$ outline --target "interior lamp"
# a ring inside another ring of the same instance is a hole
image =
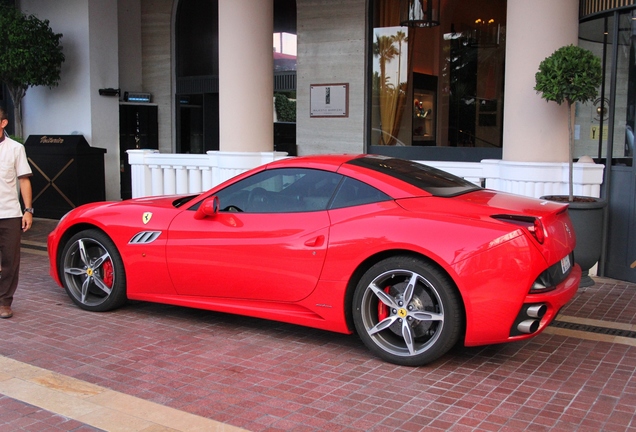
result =
[[[432,27],[440,25],[440,0],[400,0],[400,26],[417,27]]]

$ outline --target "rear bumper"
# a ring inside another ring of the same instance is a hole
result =
[[[572,299],[578,289],[581,277],[581,269],[578,264],[574,264],[572,270],[566,279],[553,290],[546,293],[538,294],[530,294],[526,295],[522,302],[515,306],[517,315],[521,314],[525,307],[532,305],[544,304],[546,307],[546,311],[544,315],[538,319],[538,325],[536,329],[530,333],[524,334],[519,334],[516,330],[519,320],[510,323],[508,336],[499,338],[471,338],[467,336],[465,343],[466,346],[475,346],[518,341],[531,338],[539,334],[553,321],[560,310],[564,306]]]
[[[579,264],[574,264],[572,270],[566,279],[554,290],[544,294],[533,294],[526,297],[524,304],[545,304],[547,307],[547,311],[540,321],[539,327],[537,331],[531,334],[511,337],[511,340],[523,339],[534,336],[544,330],[554,319],[563,306],[569,302],[578,290],[582,272]]]

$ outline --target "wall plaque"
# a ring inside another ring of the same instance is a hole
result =
[[[310,118],[332,117],[339,118],[345,118],[349,116],[348,107],[348,92],[349,84],[315,84],[310,86]]]

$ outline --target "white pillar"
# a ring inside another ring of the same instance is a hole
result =
[[[127,151],[128,157],[128,161],[131,166],[132,196],[134,198],[152,195],[152,186],[154,182],[152,171],[146,160],[146,155],[151,154],[158,153],[158,150],[138,150],[132,149]]]
[[[273,150],[273,108],[272,104],[273,88],[273,0],[219,0],[219,93],[220,151],[260,152]]]
[[[177,194],[188,194],[188,174],[187,170],[185,166],[178,165],[173,167],[175,174],[175,189]]]
[[[163,189],[163,194],[170,195],[176,194],[177,190],[176,171],[174,170],[172,165],[160,165],[163,172],[163,182],[164,180]]]
[[[201,167],[197,166],[187,166],[186,168],[188,175],[188,186],[187,193],[196,192],[203,192],[202,185],[202,171]]]
[[[509,0],[507,6],[505,94],[503,142],[503,159],[511,161],[564,162],[568,160],[568,141],[567,106],[545,101],[534,89],[535,78],[540,62],[562,46],[578,44],[578,18],[579,0]]]
[[[164,194],[163,181],[164,183],[163,176],[163,168],[159,165],[149,165],[152,173],[152,184],[151,191],[152,191],[150,195],[155,196]]]

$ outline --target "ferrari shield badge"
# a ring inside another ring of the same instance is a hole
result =
[[[152,213],[150,212],[144,212],[142,218],[143,223],[146,224],[149,222],[152,217]]]

